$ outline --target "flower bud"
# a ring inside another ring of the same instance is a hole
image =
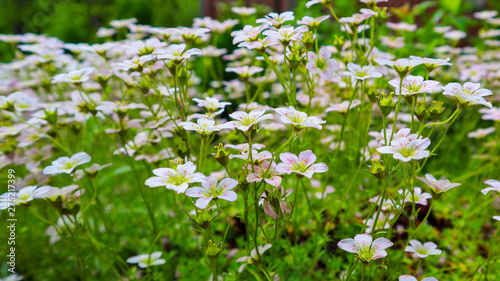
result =
[[[373,103],[377,101],[377,98],[379,95],[378,91],[377,93],[377,88],[373,87],[370,87],[367,92],[367,95],[370,101],[371,102]]]
[[[431,105],[428,110],[428,112],[431,118],[434,122],[438,120],[440,118],[444,111],[443,104],[443,102],[437,101],[433,101]]]
[[[208,243],[208,247],[205,252],[205,253],[208,258],[212,260],[216,260],[218,258],[221,251],[221,249],[217,243],[215,243],[211,240],[210,239]]]
[[[383,7],[381,10],[379,7],[376,7],[374,11],[378,13],[375,17],[374,16],[376,22],[378,25],[382,25],[390,16],[387,12],[387,7]]]
[[[380,179],[384,177],[385,173],[385,167],[381,161],[379,160],[381,159],[371,159],[371,161],[372,165],[368,165],[370,173],[371,173],[376,177]]]
[[[391,112],[395,105],[395,103],[392,99],[392,97],[394,93],[390,93],[388,97],[385,93],[382,93],[379,95],[378,104],[384,117],[387,117]]]
[[[335,48],[336,48],[339,53],[341,52],[343,47],[345,43],[345,39],[344,36],[342,36],[334,35],[334,39],[333,44]]]
[[[304,43],[305,49],[310,50],[313,46],[315,41],[314,40],[314,36],[313,32],[309,31],[307,32],[305,32],[303,37],[302,40],[303,45]]]
[[[214,154],[211,155],[216,159],[216,160],[218,163],[225,167],[228,164],[229,160],[229,153],[224,147],[222,143],[218,143],[220,144],[214,147],[218,151]]]
[[[303,60],[299,52],[297,51],[292,51],[291,55],[288,58],[289,64],[290,62],[290,67],[293,69],[297,69],[302,61]]]
[[[426,120],[427,116],[427,111],[425,105],[426,104],[422,101],[418,102],[417,103],[415,111],[415,114],[417,117],[419,121],[423,122]]]
[[[213,219],[211,212],[211,209],[207,210],[209,211],[203,210],[197,210],[197,214],[196,223],[203,229],[208,229],[210,226],[211,222]]]

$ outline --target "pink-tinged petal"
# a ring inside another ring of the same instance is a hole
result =
[[[431,242],[427,242],[423,244],[423,247],[427,249],[437,249],[438,246],[435,243]]]
[[[173,169],[167,168],[158,168],[153,170],[153,174],[154,174],[159,177],[163,177],[165,178],[172,175],[173,174],[175,174],[175,171]]]
[[[392,246],[393,244],[389,239],[383,238],[378,238],[374,240],[372,244],[372,249],[375,249],[376,251],[383,250]]]
[[[262,179],[258,173],[249,173],[246,178],[247,182],[254,182],[261,181]]]
[[[430,153],[430,151],[426,150],[422,150],[424,151],[418,151],[415,155],[410,158],[412,158],[417,160],[422,159],[429,157]]]
[[[356,244],[354,239],[350,238],[346,239],[344,239],[339,242],[337,244],[339,248],[348,252],[355,253],[356,253]]]
[[[292,164],[298,162],[298,158],[295,154],[287,152],[283,153],[281,153],[280,156],[281,161],[287,164]]]
[[[231,114],[229,114],[230,117],[234,119],[241,120],[247,117],[249,115],[245,112],[241,111],[237,111]]]
[[[195,206],[201,209],[205,209],[208,205],[212,199],[214,197],[209,197],[207,198],[200,198],[196,201],[195,205],[197,205]]]
[[[413,276],[409,275],[402,275],[399,277],[399,281],[418,281],[418,279]]]
[[[423,246],[421,242],[417,240],[412,239],[411,241],[410,239],[410,245],[415,248],[422,248]]]
[[[289,165],[284,163],[279,163],[276,167],[276,172],[280,174],[291,174],[292,172],[292,171]]]
[[[372,260],[374,260],[385,257],[387,256],[387,252],[384,250],[380,250],[382,251],[379,251],[375,253],[374,254],[372,258]]]
[[[328,171],[328,166],[324,163],[316,163],[318,164],[314,164],[309,168],[315,173],[322,173]]]
[[[316,160],[317,159],[316,155],[311,151],[313,150],[308,150],[300,153],[298,159],[299,162],[303,162],[309,165],[313,164]]]
[[[481,192],[485,195],[489,193],[491,191],[495,191],[500,192],[500,190],[496,188],[489,187],[489,188],[482,189]]]
[[[272,114],[266,114],[262,116],[258,118],[257,118],[256,122],[260,122],[266,120],[274,119],[274,115]]]
[[[57,167],[53,166],[47,166],[49,167],[45,167],[42,172],[44,173],[42,174],[48,175],[55,174],[59,173],[59,169]]]
[[[202,182],[202,186],[207,189],[212,187],[217,186],[217,178],[213,176],[208,176],[210,177],[206,177],[206,179]]]
[[[440,255],[442,252],[442,250],[436,249],[432,250],[429,252],[429,255]]]
[[[251,111],[250,112],[248,115],[251,119],[256,119],[262,116],[265,112],[265,110],[257,109],[255,109]]]
[[[311,179],[314,174],[314,171],[311,169],[306,170],[308,171],[303,172],[295,171],[295,173],[300,174],[310,179]]]
[[[377,150],[379,153],[386,154],[394,154],[395,152],[395,151],[394,147],[390,146],[385,146],[377,148]]]
[[[196,169],[196,165],[195,165],[191,162],[186,162],[186,163],[182,165],[178,165],[177,168],[177,172],[179,172],[185,174],[189,174],[194,173]]]
[[[246,256],[244,256],[239,258],[235,261],[238,262],[246,262],[252,259],[250,258],[252,257]]]
[[[187,189],[185,193],[187,196],[195,198],[203,197],[203,193],[205,190],[204,188],[200,187],[192,187],[188,189]]]
[[[166,186],[167,184],[167,183],[164,178],[158,177],[151,177],[146,180],[145,185],[146,185],[152,188],[162,186]]]
[[[273,177],[269,179],[265,179],[265,182],[273,186],[278,187],[281,185],[282,179],[281,177],[277,176],[273,176]]]
[[[372,242],[373,240],[371,235],[367,234],[359,234],[355,236],[354,239],[357,243],[358,244],[364,246],[369,246]]]
[[[500,181],[491,179],[484,181],[484,183],[490,185],[494,187],[500,188]]]
[[[237,195],[235,191],[229,190],[230,191],[226,191],[223,195],[219,196],[218,197],[218,198],[223,199],[229,201],[236,201],[237,199]]]
[[[500,216],[493,216],[493,220],[494,219],[498,221],[500,221]]]
[[[84,152],[80,152],[75,154],[69,159],[73,162],[77,162],[79,164],[83,164],[91,161],[91,157],[86,153]]]
[[[278,219],[279,217],[277,213],[274,210],[270,204],[267,200],[264,200],[263,205],[263,209],[266,214],[271,217],[275,219]]]
[[[319,56],[324,59],[327,60],[325,59],[330,59],[331,55],[331,53],[328,48],[327,48],[324,46],[320,48],[319,52]]]
[[[394,153],[393,156],[394,159],[399,160],[404,162],[408,162],[411,161],[411,157],[405,157],[399,153]]]
[[[416,146],[416,148],[420,149],[424,149],[428,147],[430,144],[431,143],[429,138],[426,138],[422,140],[418,140],[418,145],[417,143]],[[411,142],[417,141],[417,140],[415,140]]]
[[[421,280],[422,281],[439,281],[437,278],[433,277],[428,277]]]
[[[234,179],[230,178],[226,178],[222,180],[221,181],[218,185],[218,187],[221,187],[225,189],[226,190],[230,190],[237,186],[238,185],[238,181]]]
[[[417,254],[416,252],[417,257],[422,258],[428,257],[429,255],[422,254],[417,252]]]
[[[206,180],[206,176],[203,174],[199,172],[197,172],[191,175],[191,179],[190,182],[202,182]]]
[[[189,186],[188,183],[183,183],[179,186],[171,184],[167,184],[167,189],[171,189],[175,191],[180,194],[185,192]]]
[[[409,252],[416,253],[416,249],[412,246],[408,246],[405,248],[405,252]]]
[[[51,191],[53,187],[49,186],[43,186],[37,189],[33,192],[33,197],[37,198],[39,196],[44,196],[42,195],[46,194]],[[78,188],[78,186],[75,187]]]

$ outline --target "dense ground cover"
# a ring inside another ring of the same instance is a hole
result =
[[[362,0],[364,8],[350,16],[328,1],[313,1],[298,9],[309,16],[299,17],[293,12],[261,14],[254,8],[234,7],[225,19],[197,18],[191,27],[164,28],[138,24],[136,19],[116,20],[98,31],[101,44],[67,43],[53,37],[30,34],[0,36],[12,50],[15,59],[0,66],[0,149],[2,186],[0,217],[10,228],[2,232],[2,280],[261,280],[498,280],[500,269],[499,228],[500,212],[500,114],[498,92],[500,85],[500,19],[497,11],[479,11],[470,15],[453,16],[427,2],[410,9],[382,9],[383,1]]]

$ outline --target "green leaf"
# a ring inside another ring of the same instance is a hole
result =
[[[459,12],[461,3],[463,1],[459,0],[440,0],[440,4],[443,8],[448,10],[455,14],[456,14]]]

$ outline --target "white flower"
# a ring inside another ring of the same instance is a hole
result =
[[[492,10],[484,10],[486,11],[476,12],[472,15],[477,19],[484,20],[493,18],[497,16],[498,15],[498,11]]]
[[[19,111],[33,111],[40,107],[38,98],[35,96],[29,95],[23,92],[18,91],[8,95],[9,96],[0,96],[0,109],[8,110],[10,111],[14,110]]]
[[[274,119],[272,114],[264,114],[265,110],[256,109],[248,113],[241,111],[237,111],[229,115],[232,118],[237,120],[235,121],[230,121],[220,127],[225,128],[230,128],[228,129],[236,128],[242,131],[247,131],[259,122],[270,119]]]
[[[321,4],[325,6],[327,6],[331,4],[332,0],[310,0],[304,5],[308,8],[312,6],[312,5]]]
[[[413,276],[409,275],[402,275],[399,277],[399,281],[418,281],[418,279]],[[426,277],[428,278],[424,278],[420,281],[439,281],[439,280],[433,277]]]
[[[443,180],[437,180],[434,176],[430,174],[425,174],[425,178],[421,177],[416,177],[416,178],[425,183],[428,187],[430,189],[435,193],[437,194],[446,192],[451,189],[461,185],[460,183],[450,183],[449,179]]]
[[[470,138],[483,138],[495,131],[497,129],[494,127],[490,127],[485,129],[480,128],[475,131],[469,133],[466,135]]]
[[[206,108],[209,112],[214,113],[218,113],[215,115],[222,113],[226,105],[227,106],[232,104],[229,102],[220,102],[217,98],[207,97],[205,99],[193,98],[193,101],[197,102],[198,106]]]
[[[357,234],[354,238],[344,239],[339,242],[338,245],[339,248],[352,253],[356,253],[358,258],[363,262],[367,262],[387,256],[385,249],[390,247],[394,244],[391,241],[385,238],[377,238],[374,242],[371,235],[367,234]]]
[[[444,90],[443,95],[452,96],[456,97],[459,103],[466,105],[473,104],[473,105],[478,104],[486,106],[492,109],[492,104],[484,99],[484,96],[492,95],[492,91],[487,89],[481,88],[479,83],[466,82],[463,86],[458,83],[450,83],[446,85],[443,89]]]
[[[43,193],[39,193],[35,195],[35,198],[46,199],[50,200],[51,201],[55,201],[60,197],[62,198],[69,194],[80,187],[77,185],[71,185],[61,188],[60,188],[49,186],[44,186],[40,188],[45,188],[49,189],[47,191]]]
[[[197,120],[197,123],[189,122],[182,122],[178,124],[180,126],[189,131],[195,131],[201,135],[209,135],[222,129],[222,126],[216,125],[215,126],[215,122],[213,119],[205,118],[201,118]]]
[[[241,77],[246,78],[250,77],[251,76],[256,73],[263,71],[264,69],[260,67],[254,66],[244,66],[240,67],[230,67],[226,68],[226,71],[229,72],[233,72],[239,74]]]
[[[283,173],[288,174],[295,173],[299,175],[304,176],[311,179],[314,173],[323,173],[329,170],[325,163],[315,163],[317,158],[315,154],[311,150],[307,150],[300,153],[298,157],[295,154],[287,152],[280,154],[280,158],[282,162],[277,165],[276,170],[279,173]]]
[[[256,249],[252,249],[251,253],[250,251],[250,256],[244,256],[237,259],[236,262],[245,262],[244,264],[239,267],[238,271],[239,273],[243,272],[244,269],[247,264],[257,263],[261,262],[259,260],[259,256],[257,253]],[[258,246],[259,254],[262,256],[263,253],[272,247],[271,243],[266,245],[264,246]]]
[[[370,78],[378,78],[383,76],[380,72],[376,71],[374,66],[365,66],[361,67],[358,65],[351,62],[349,62],[347,66],[347,67],[349,71],[344,71],[343,73],[344,75],[353,77],[359,80],[364,80]]]
[[[486,188],[481,190],[482,193],[486,195],[487,194],[491,191],[495,191],[500,193],[500,181],[491,179],[484,181],[484,183],[491,186],[491,187]]]
[[[423,244],[420,241],[416,240],[410,240],[410,245],[408,245],[405,249],[406,252],[410,252],[414,253],[420,258],[424,258],[430,255],[439,255],[443,252],[442,251],[438,249],[436,244],[432,242],[427,242]]]
[[[178,193],[184,193],[189,186],[189,183],[197,182],[201,182],[205,180],[205,176],[201,173],[197,172],[195,174],[196,165],[189,161],[184,164],[177,166],[176,170],[169,168],[162,168],[154,169],[153,173],[157,176],[148,178],[145,183],[148,186],[152,188],[162,186],[164,186],[168,189],[174,190]]]
[[[41,195],[49,191],[49,187],[42,187],[38,188],[38,186],[27,186],[16,192],[7,192],[1,195],[0,196],[0,210],[7,209],[11,204],[17,205],[27,203],[31,201]]]
[[[236,44],[240,43],[239,45],[240,47],[244,46],[241,43],[249,42],[253,42],[258,40],[259,36],[264,29],[268,28],[268,24],[264,24],[256,27],[249,25],[245,25],[242,30],[234,31],[230,35],[234,37],[232,43]]]
[[[466,37],[468,35],[464,32],[459,30],[451,30],[453,31],[449,31],[445,33],[444,34],[444,38],[450,39],[454,41],[457,41]]]
[[[399,138],[391,141],[391,145],[377,148],[377,152],[384,154],[393,154],[394,159],[400,160],[404,162],[408,162],[413,159],[417,160],[427,158],[430,154],[429,150],[425,150],[430,144],[430,138],[421,139],[417,139],[411,140],[407,138]]]
[[[308,52],[308,64],[307,62],[306,67],[311,74],[319,74],[321,78],[327,80],[331,80],[335,71],[339,70],[339,64],[336,60],[331,58],[331,53],[326,46],[322,46],[319,51],[319,56],[314,52]]]
[[[323,16],[322,16],[315,18],[309,16],[305,16],[300,20],[297,21],[297,24],[302,25],[306,25],[310,27],[312,29],[317,29],[320,23],[326,20],[331,16],[329,15],[325,15]]]
[[[402,91],[400,89],[400,79],[396,78],[389,81],[389,84],[395,88],[395,94],[398,95],[402,93],[402,95],[415,95],[421,93],[432,93],[434,87],[440,84],[438,81],[430,80],[424,81],[424,77],[420,76],[416,76],[408,75],[403,80],[402,87]]]
[[[425,206],[427,205],[427,199],[431,199],[432,195],[428,193],[422,193],[422,189],[419,187],[414,187],[413,192],[409,191],[406,194],[404,200],[405,203],[410,202],[414,202],[415,204],[419,204]],[[401,189],[397,191],[404,196],[404,194],[405,190]]]
[[[162,252],[155,252],[150,255],[148,254],[140,254],[142,255],[133,256],[127,259],[126,262],[132,264],[137,264],[141,268],[146,268],[150,266],[159,265],[163,265],[166,261],[163,259],[159,259],[162,254]]]
[[[374,61],[381,65],[385,65],[393,68],[401,76],[405,76],[417,66],[424,63],[423,62],[422,60],[401,58],[394,61],[387,60],[376,58],[375,57]]]
[[[432,70],[440,66],[449,66],[453,65],[449,62],[450,60],[450,58],[443,59],[429,58],[424,58],[416,56],[410,56],[411,59],[420,60],[428,69]]]
[[[415,31],[417,28],[418,27],[414,24],[410,24],[403,22],[396,23],[388,22],[386,26],[390,29],[394,30],[411,32]]]
[[[72,173],[75,168],[80,165],[87,163],[91,161],[91,157],[87,153],[83,152],[79,152],[70,157],[61,157],[51,163],[53,165],[48,166],[43,169],[43,173],[48,175],[64,173],[68,174]]]
[[[358,13],[354,14],[350,17],[343,17],[339,19],[339,23],[355,24],[359,24],[365,20],[373,16],[373,14],[369,13]],[[369,9],[364,9],[367,10]]]
[[[285,22],[294,20],[294,12],[292,11],[288,11],[280,14],[273,12],[272,12],[265,16],[265,18],[257,19],[256,22],[257,23],[265,24],[276,27],[276,28],[280,28]]]
[[[66,74],[59,74],[53,77],[52,82],[53,83],[80,83],[88,81],[90,77],[90,74],[95,73],[96,69],[92,67],[87,67],[89,68],[85,68],[78,70],[72,71]]]
[[[236,14],[243,16],[248,16],[256,13],[257,9],[253,7],[232,7],[231,10],[233,12]]]
[[[267,30],[263,32],[263,35],[265,35],[269,38],[269,42],[270,41],[280,42],[282,45],[287,46],[293,41],[299,41],[301,36],[304,32],[308,31],[308,27],[303,25],[296,28],[295,28],[291,26],[285,26],[278,29],[277,31],[273,30]]]
[[[163,59],[172,60],[174,63],[179,64],[185,59],[187,59],[194,55],[200,55],[202,54],[201,50],[196,48],[192,48],[188,50],[184,50],[186,49],[186,44],[173,44],[164,49],[158,50],[153,53],[156,54],[158,59]]]
[[[323,129],[321,125],[327,122],[318,117],[312,116],[308,117],[306,113],[298,111],[292,106],[288,108],[280,108],[274,109],[281,117],[281,121],[286,124],[290,124],[294,127],[300,129],[307,127],[310,127],[318,129]]]
[[[230,178],[226,178],[222,180],[218,183],[216,177],[210,176],[205,179],[202,183],[202,187],[192,187],[186,190],[186,195],[192,197],[199,198],[194,205],[201,209],[205,209],[213,198],[215,200],[219,198],[229,201],[235,201],[237,198],[237,193],[231,190],[238,185],[238,181],[234,179]]]
[[[346,113],[349,108],[349,103],[351,103],[350,107],[351,109],[361,104],[361,101],[359,100],[353,100],[352,102],[348,101],[343,101],[342,103],[336,104],[330,104],[330,106],[324,111],[327,112],[335,112]]]

